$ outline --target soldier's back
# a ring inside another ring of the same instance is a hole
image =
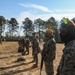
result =
[[[58,68],[57,75],[75,75],[75,40],[74,40],[70,42],[65,46],[64,50],[63,48],[63,53],[62,58],[60,64]]]

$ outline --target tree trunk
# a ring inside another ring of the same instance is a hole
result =
[[[42,40],[43,38],[43,24],[42,26]]]
[[[40,41],[40,24],[39,26],[39,43]]]
[[[26,31],[26,37],[27,35],[27,29]]]

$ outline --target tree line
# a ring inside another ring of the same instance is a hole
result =
[[[39,35],[39,37],[43,37],[43,35],[41,34],[43,34],[45,29],[49,28],[53,29],[55,35],[56,34],[57,34],[58,30],[58,29],[60,22],[57,21],[54,17],[50,17],[47,21],[45,21],[40,18],[36,19],[33,21],[30,19],[28,17],[23,20],[22,23],[21,28],[17,20],[15,19],[17,18],[10,18],[10,20],[6,19],[4,16],[0,16],[0,36],[2,36],[2,35],[6,29],[7,31],[5,33],[6,36],[11,36],[11,37],[15,35],[15,33],[17,33],[19,37],[20,34],[19,34],[21,30],[23,30],[24,36],[30,35],[34,32],[37,32]],[[72,19],[71,19],[75,24],[75,18],[74,18]],[[19,29],[20,27],[20,31]],[[56,36],[57,36],[57,35],[56,35]]]

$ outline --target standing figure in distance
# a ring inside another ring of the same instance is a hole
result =
[[[28,37],[26,37],[25,42],[25,44],[27,55],[29,55],[29,44],[30,42]]]
[[[44,57],[44,59],[43,59],[45,64],[46,72],[47,75],[53,75],[54,74],[53,61],[55,59],[56,51],[56,43],[54,39],[53,32],[51,29],[47,29],[45,34],[44,43],[45,41],[44,46],[44,47],[42,51],[42,57]]]
[[[23,37],[20,37],[18,41],[19,47],[21,49],[22,55],[25,55],[25,49],[24,51],[25,47],[25,41]]]
[[[35,69],[37,66],[38,68],[38,59],[39,47],[39,43],[36,37],[34,36],[32,43],[32,47],[33,51],[32,49],[33,55],[34,62],[36,62],[36,64],[34,64]]]

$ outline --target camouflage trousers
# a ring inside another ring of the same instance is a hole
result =
[[[45,64],[46,74],[49,75],[53,75],[54,73],[53,62],[52,60],[47,66]]]
[[[38,64],[38,54],[34,54],[34,59],[36,63],[37,66]]]
[[[34,54],[34,48],[32,46],[32,57]]]

